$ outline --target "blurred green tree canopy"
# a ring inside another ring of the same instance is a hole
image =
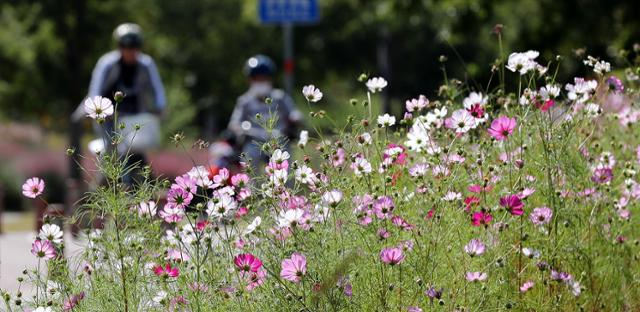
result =
[[[138,22],[145,31],[145,51],[155,58],[166,86],[171,112],[165,126],[170,131],[181,129],[205,135],[224,126],[237,97],[247,85],[241,69],[246,58],[257,53],[269,54],[281,65],[282,30],[276,26],[262,26],[257,19],[257,1],[219,0],[180,1],[154,0],[117,1],[113,0],[18,0],[0,3],[0,118],[39,121],[52,129],[64,130],[67,122],[53,122],[65,119],[86,94],[91,71],[99,56],[114,47],[110,32],[121,22]],[[640,1],[634,0],[525,0],[515,1],[493,0],[320,0],[322,17],[320,23],[295,28],[296,72],[296,88],[310,82],[325,88],[332,86],[332,93],[348,97],[356,86],[355,78],[360,72],[383,73],[391,82],[389,91],[396,104],[420,93],[433,94],[441,77],[438,55],[448,55],[447,69],[457,77],[473,81],[487,78],[489,64],[499,56],[497,40],[492,31],[496,24],[504,24],[503,39],[505,51],[538,49],[544,59],[551,59],[557,54],[570,55],[574,49],[584,47],[590,53],[614,62],[618,51],[640,40]],[[563,75],[580,74],[580,67],[567,62],[561,71]],[[333,96],[323,101],[327,108],[345,104],[344,98]]]

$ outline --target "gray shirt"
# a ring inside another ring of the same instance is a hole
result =
[[[247,93],[239,97],[231,117],[228,128],[237,136],[242,137],[247,137],[252,140],[260,141],[264,142],[272,138],[290,134],[294,128],[296,123],[302,121],[302,114],[295,106],[294,100],[283,91],[278,89],[273,89],[268,97],[272,99],[271,104],[266,104],[265,101]],[[276,120],[273,126],[273,131],[270,136],[268,132],[262,125],[267,124],[271,118],[275,118]],[[258,121],[256,117],[259,113],[261,117]]]

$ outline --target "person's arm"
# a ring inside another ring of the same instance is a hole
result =
[[[297,109],[297,108],[293,99],[288,95],[286,93],[283,100],[287,114],[288,121],[289,123],[297,125],[302,123],[303,119],[303,115],[301,111]]]
[[[242,136],[243,132],[241,125],[244,114],[244,102],[239,99],[238,100],[229,121],[228,128],[236,137]]]
[[[164,88],[157,68],[154,61],[149,57],[148,65],[147,65],[149,72],[151,84],[153,91],[155,99],[155,107],[158,113],[162,113],[166,107],[166,100]]]

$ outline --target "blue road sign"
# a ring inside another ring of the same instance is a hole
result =
[[[296,23],[312,23],[318,21],[319,17],[319,8],[317,0],[260,0],[259,5],[259,16],[262,23],[269,24]]]

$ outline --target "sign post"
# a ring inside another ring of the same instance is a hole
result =
[[[259,15],[260,21],[264,24],[277,24],[282,25],[283,33],[283,59],[284,87],[287,93],[291,94],[294,87],[294,68],[295,70],[293,24],[310,24],[318,21],[319,17],[319,8],[317,0],[260,0],[259,5]]]

